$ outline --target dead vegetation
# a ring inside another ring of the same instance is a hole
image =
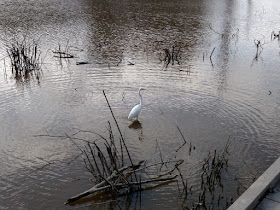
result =
[[[93,185],[87,190],[68,199],[65,204],[75,205],[88,202],[89,200],[98,199],[105,196],[100,205],[108,205],[112,202],[119,206],[118,201],[123,197],[136,197],[136,205],[139,201],[141,207],[142,197],[142,190],[152,190],[157,187],[161,187],[172,182],[177,182],[179,195],[178,199],[181,203],[182,209],[203,209],[207,210],[219,208],[224,209],[230,206],[233,202],[233,198],[225,196],[223,183],[228,167],[228,150],[230,143],[229,138],[222,152],[218,154],[217,150],[209,151],[207,156],[203,159],[199,159],[200,174],[197,174],[200,181],[200,185],[195,186],[184,177],[185,173],[182,172],[184,160],[180,159],[170,160],[166,160],[158,141],[156,139],[156,149],[160,155],[156,161],[140,160],[133,161],[133,157],[130,152],[106,95],[103,90],[103,93],[114,121],[115,127],[108,121],[106,135],[101,135],[92,131],[83,130],[75,128],[78,131],[70,136],[66,134],[62,136],[38,135],[59,138],[68,138],[76,147],[81,152],[72,159],[82,158],[83,164],[87,171],[91,174]],[[189,156],[192,155],[191,151],[196,149],[191,143],[187,141],[179,127],[176,126],[183,140],[183,144],[176,150],[176,154],[179,152],[184,153],[188,151],[185,146],[187,145],[189,149]],[[86,140],[78,135],[91,134],[95,137]],[[53,163],[53,161],[48,161],[44,160],[46,166]],[[94,203],[85,205],[97,205],[95,201]],[[85,198],[91,194],[92,198]]]
[[[261,43],[261,41],[259,40],[254,40],[254,41],[256,48],[256,54],[254,59],[257,61],[259,57],[263,50],[263,47],[262,46],[266,43]]]
[[[271,40],[279,39],[278,40],[279,42],[280,39],[280,32],[279,30],[278,34],[273,31],[271,34]]]
[[[30,74],[33,73],[38,77],[39,77],[41,68],[41,54],[39,50],[38,44],[35,40],[29,41],[28,42],[25,38],[21,41],[14,41],[14,42],[10,44],[6,44],[6,50],[8,57],[10,61],[11,69],[12,73],[17,79],[21,78],[25,78],[25,79],[29,78]],[[4,62],[5,68],[6,70],[6,65]]]
[[[173,65],[175,64],[175,62],[179,65],[180,65],[181,53],[181,49],[180,45],[179,47],[173,45],[171,50],[170,50],[167,48],[163,49],[164,53],[164,58],[159,58],[160,62],[163,62],[164,64],[164,68],[167,68],[170,64]]]
[[[82,153],[85,168],[92,174],[94,186],[87,190],[67,200],[66,204],[69,204],[94,193],[103,192],[107,192],[117,196],[130,194],[136,192],[141,194],[141,191],[146,189],[146,187],[152,187],[149,185],[157,186],[157,183],[168,182],[174,180],[178,176],[173,173],[178,166],[184,162],[182,160],[172,161],[161,161],[148,164],[147,161],[141,160],[134,164],[133,161],[118,124],[105,93],[103,90],[104,95],[118,131],[118,137],[115,137],[110,121],[108,124],[108,130],[109,138],[96,133],[93,133],[99,137],[99,140],[92,142],[88,141],[84,149],[76,143],[77,138],[74,138],[67,135],[67,138],[71,140]],[[79,130],[79,132],[89,132],[85,131]],[[165,166],[163,170],[163,165]]]
[[[193,210],[202,209],[209,210],[219,208],[226,208],[230,206],[233,202],[233,198],[228,199],[223,196],[223,189],[224,187],[222,181],[222,177],[223,173],[227,171],[228,165],[228,159],[227,157],[228,153],[228,149],[230,142],[229,138],[222,153],[219,155],[215,149],[214,152],[209,151],[208,155],[203,161],[200,178],[201,182],[200,188],[197,193],[193,195],[194,193],[191,186],[187,186],[187,180],[184,180],[183,176],[181,175],[182,182],[184,187],[182,194],[184,195],[186,204],[183,205],[183,209]],[[192,199],[192,203],[187,201]]]
[[[87,131],[80,130],[71,137],[67,135],[67,138],[73,142],[81,152],[83,158],[84,166],[93,178],[93,186],[89,189],[68,199],[65,204],[71,204],[89,195],[103,193],[113,195],[108,198],[113,200],[117,197],[125,195],[129,196],[136,193],[141,203],[141,191],[163,185],[161,183],[169,183],[175,181],[179,184],[177,177],[181,179],[182,184],[179,188],[180,199],[183,201],[182,206],[183,209],[204,209],[208,210],[218,208],[226,208],[233,203],[233,198],[227,198],[223,194],[224,185],[223,184],[223,176],[228,167],[228,148],[231,142],[229,138],[223,150],[220,154],[215,150],[209,152],[207,157],[202,160],[201,167],[201,172],[200,177],[201,183],[199,189],[195,188],[186,181],[180,167],[184,160],[173,160],[165,161],[160,148],[158,141],[156,141],[156,149],[159,150],[160,156],[159,161],[150,163],[146,160],[141,160],[134,164],[131,156],[111,107],[104,91],[103,93],[118,131],[117,135],[114,134],[111,123],[108,121],[107,131],[108,137],[92,132],[90,132],[99,137],[96,141],[86,141],[86,145],[83,148],[76,143],[76,140],[81,140],[74,135]],[[178,148],[176,152],[182,149],[187,143],[189,147],[189,155],[191,155],[191,150],[195,148],[185,138],[178,126],[177,128],[183,140],[183,145]]]
[[[54,55],[54,57],[61,59],[74,58],[74,55],[69,52],[68,41],[66,45],[64,51],[61,47],[59,43],[58,45],[58,49],[53,51]]]

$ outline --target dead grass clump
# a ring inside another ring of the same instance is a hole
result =
[[[38,48],[38,42],[37,44],[34,40],[31,42],[29,42],[24,39],[23,41],[17,41],[11,44],[7,44],[6,47],[6,51],[10,60],[12,73],[16,76],[15,77],[21,76],[26,77],[30,72],[37,71],[41,69],[40,60],[40,54],[41,54]]]
[[[215,149],[213,153],[209,151],[207,158],[206,157],[203,161],[201,174],[200,176],[201,180],[201,184],[200,189],[196,195],[198,196],[190,206],[190,203],[183,206],[183,209],[205,209],[205,210],[218,208],[228,207],[232,204],[233,198],[229,199],[224,196],[222,192],[224,187],[222,181],[222,176],[225,171],[227,171],[228,165],[228,157],[227,159],[228,152],[228,148],[230,143],[229,138],[223,152],[219,155]],[[188,187],[187,183],[184,181],[182,175],[181,177],[183,182],[185,195],[186,199],[193,194],[192,186]]]

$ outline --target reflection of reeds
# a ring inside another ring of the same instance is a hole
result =
[[[6,50],[8,55],[10,59],[12,69],[12,73],[16,75],[16,77],[20,75],[20,76],[24,76],[26,77],[28,73],[29,73],[36,70],[40,70],[39,60],[40,58],[40,53],[38,50],[38,45],[34,40],[33,43],[30,43],[25,40],[21,42],[17,41],[14,43],[6,46]]]

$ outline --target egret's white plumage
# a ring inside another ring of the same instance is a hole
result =
[[[133,110],[131,110],[129,115],[128,118],[128,119],[132,120],[130,119],[136,118],[138,121],[138,116],[141,111],[142,107],[142,99],[141,90],[145,90],[145,89],[140,87],[138,91],[138,92],[140,99],[140,104],[138,104],[131,109]]]

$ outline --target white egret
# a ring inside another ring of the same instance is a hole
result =
[[[133,107],[132,110],[131,110],[129,115],[128,118],[130,120],[134,118],[136,118],[136,120],[138,120],[138,116],[141,111],[142,107],[142,99],[141,90],[145,90],[145,89],[140,87],[138,91],[138,92],[140,99],[140,103]]]

